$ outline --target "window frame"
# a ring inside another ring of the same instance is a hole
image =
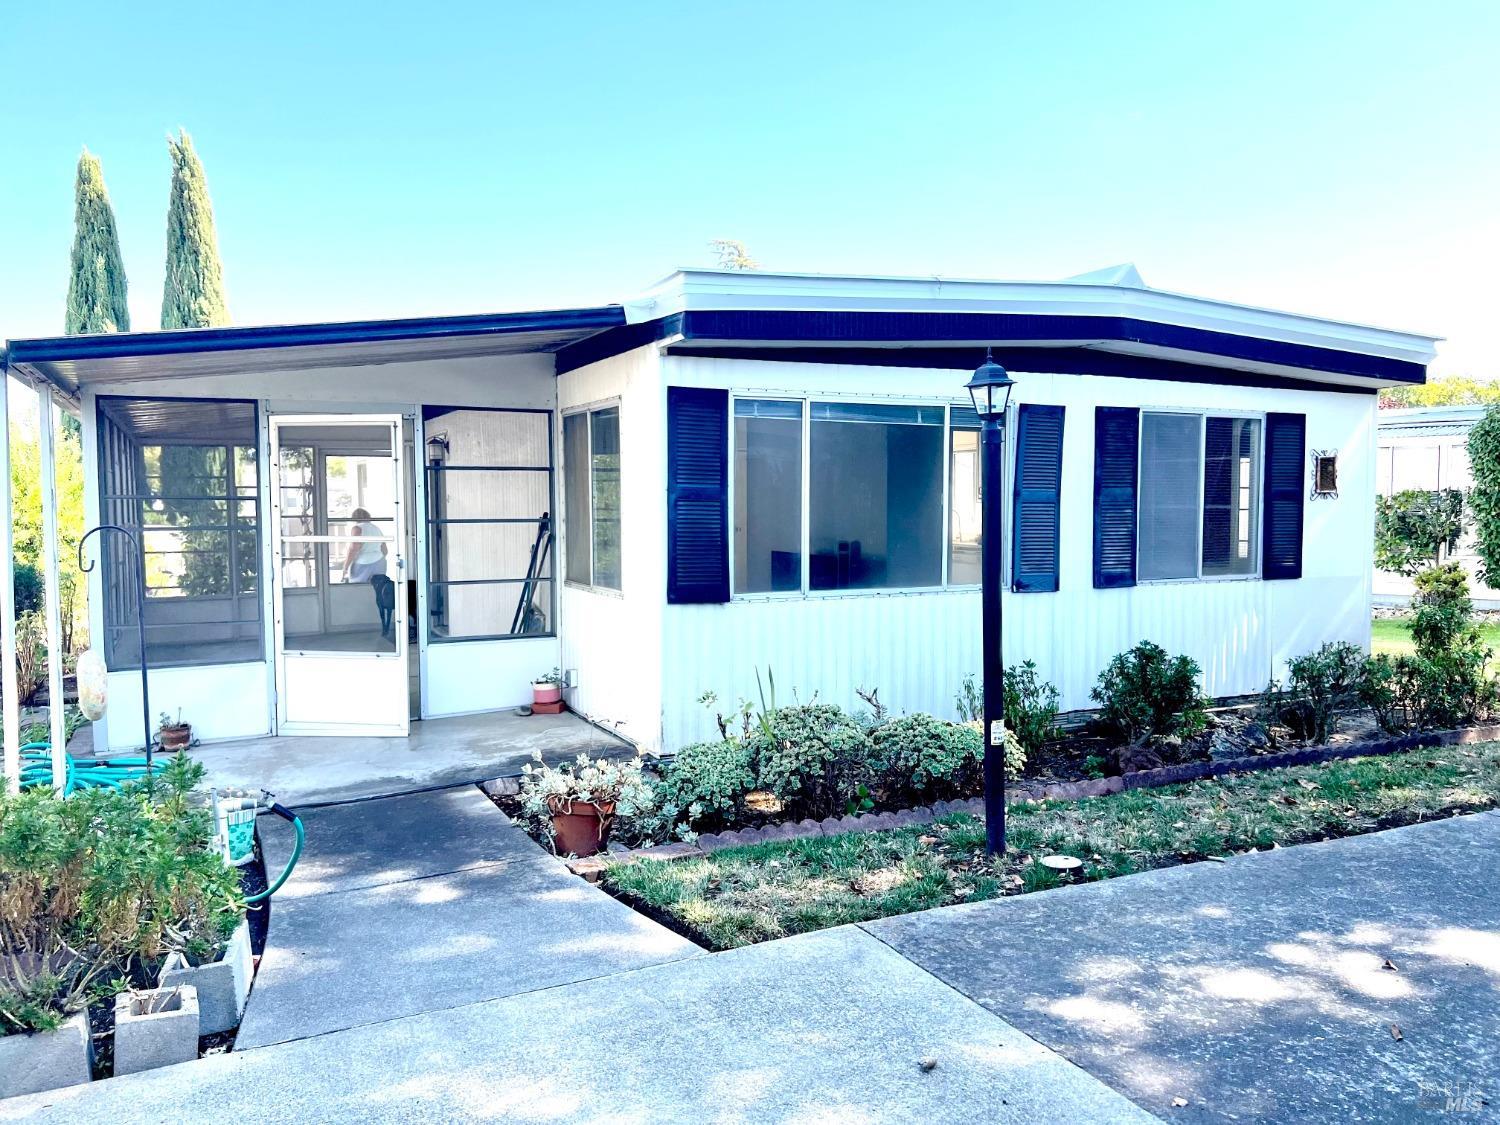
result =
[[[625,436],[622,400],[619,396],[597,400],[558,412],[557,445],[563,455],[561,495],[564,503],[562,517],[558,522],[563,534],[560,540],[561,550],[555,550],[555,561],[562,566],[561,582],[566,587],[608,596],[623,597],[626,570],[624,545],[623,478]],[[593,460],[594,414],[615,410],[620,447],[621,510],[620,517],[620,583],[618,587],[598,584],[595,564],[594,535],[594,495]],[[587,477],[586,529],[588,540],[588,560],[589,582],[581,582],[569,576],[566,556],[569,519],[572,513],[567,509],[567,475],[570,469],[564,433],[565,419],[581,415],[585,417],[585,462],[583,470]]]
[[[424,510],[421,521],[423,533],[420,554],[423,573],[420,585],[424,596],[424,629],[428,643],[445,645],[466,643],[544,639],[557,637],[557,568],[566,564],[562,559],[560,530],[563,523],[557,517],[557,457],[560,432],[555,433],[550,408],[468,406],[446,403],[424,403],[416,411],[421,422]],[[546,473],[547,517],[552,526],[551,576],[535,581],[548,587],[548,628],[545,632],[527,633],[478,634],[455,637],[440,634],[432,626],[432,594],[437,587],[521,585],[528,581],[525,577],[510,579],[435,580],[432,573],[433,525],[542,525],[544,518],[432,518],[435,476],[447,471],[531,472]],[[429,419],[426,412],[436,410],[538,415],[544,417],[547,448],[547,464],[543,466],[492,465],[431,466],[426,457]]]
[[[782,389],[741,388],[729,390],[726,460],[728,465],[727,504],[730,515],[729,578],[730,602],[780,602],[800,600],[861,598],[979,591],[980,583],[950,583],[952,481],[951,477],[953,413],[970,405],[943,397],[793,392]],[[942,490],[941,494],[940,583],[922,586],[894,586],[848,589],[811,589],[811,468],[812,405],[818,401],[854,405],[942,408],[943,412],[941,454]],[[733,518],[740,483],[735,468],[735,408],[738,400],[798,403],[801,409],[801,578],[799,590],[737,592],[736,539]],[[1009,485],[1014,410],[1007,410],[1005,419],[1006,445],[1005,488]],[[959,430],[982,433],[982,429],[960,424]],[[1010,552],[1001,544],[1007,566]]]
[[[1262,581],[1264,561],[1261,539],[1264,510],[1265,443],[1266,411],[1258,411],[1178,406],[1151,406],[1141,405],[1138,419],[1136,534],[1137,586],[1153,586],[1200,582],[1204,583]],[[1195,575],[1171,578],[1140,578],[1141,511],[1143,507],[1140,498],[1144,482],[1144,429],[1148,415],[1188,415],[1197,417],[1199,422],[1196,518]],[[1207,426],[1208,418],[1248,419],[1258,421],[1260,428],[1258,454],[1251,491],[1253,514],[1249,536],[1254,558],[1253,573],[1209,575],[1203,573],[1203,529]]]

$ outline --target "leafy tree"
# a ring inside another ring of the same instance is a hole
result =
[[[77,433],[61,426],[55,442],[60,568],[61,617],[64,652],[73,651],[74,636],[85,621],[85,607],[79,593],[83,586],[75,566],[77,546],[84,529],[83,476],[81,442]],[[11,434],[11,462],[15,556],[19,563],[41,570],[44,541],[40,489],[42,475],[39,442],[36,434],[16,429]]]
[[[187,133],[183,130],[177,138],[167,138],[173,164],[167,227],[167,254],[161,326],[166,329],[224,326],[230,322],[225,296],[212,209],[205,174]]]
[[[1471,430],[1467,440],[1473,483],[1468,497],[1476,536],[1476,550],[1480,563],[1480,578],[1487,586],[1500,582],[1500,408],[1492,406]]]
[[[127,331],[130,327],[127,299],[127,283],[114,215],[98,158],[84,150],[78,161],[75,190],[75,228],[64,330],[67,335]]]
[[[1463,376],[1439,377],[1419,386],[1388,388],[1380,392],[1379,405],[1382,409],[1444,406],[1487,405],[1500,403],[1500,382]]]
[[[1459,489],[1406,490],[1389,497],[1378,497],[1375,537],[1375,562],[1379,569],[1411,577],[1427,567],[1441,562],[1443,554],[1451,552],[1456,546],[1464,527],[1465,494]]]
[[[758,262],[750,256],[743,242],[730,239],[715,239],[710,242],[710,246],[718,258],[719,268],[733,270],[755,270],[760,268]]]

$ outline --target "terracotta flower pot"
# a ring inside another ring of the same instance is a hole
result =
[[[564,802],[555,799],[550,802],[555,845],[558,854],[582,857],[595,854],[602,849],[609,824],[614,814],[614,804],[576,801]]]
[[[187,749],[192,744],[192,729],[190,724],[183,724],[161,727],[158,732],[160,745],[163,750],[172,751]]]
[[[533,704],[554,704],[560,702],[562,697],[562,686],[556,683],[535,682],[531,685],[533,689]]]

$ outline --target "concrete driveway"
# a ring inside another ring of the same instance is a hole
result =
[[[1339,840],[1175,868],[1110,881],[883,920],[863,927],[898,952],[1155,1113],[1171,1119],[1276,1122],[1351,1122],[1497,1119],[1500,1106],[1500,811]]]

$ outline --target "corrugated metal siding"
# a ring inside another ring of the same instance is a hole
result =
[[[662,651],[661,640],[662,612],[665,606],[665,409],[658,354],[645,347],[562,375],[557,378],[560,415],[575,408],[619,400],[621,435],[621,592],[596,591],[565,585],[561,587],[559,624],[564,668],[577,671],[577,687],[566,696],[571,707],[602,725],[618,731],[648,751],[661,746]],[[559,520],[559,558],[566,558],[567,512]],[[559,420],[555,446],[560,455],[559,473],[567,473]],[[558,503],[565,506],[565,488],[558,488]]]

